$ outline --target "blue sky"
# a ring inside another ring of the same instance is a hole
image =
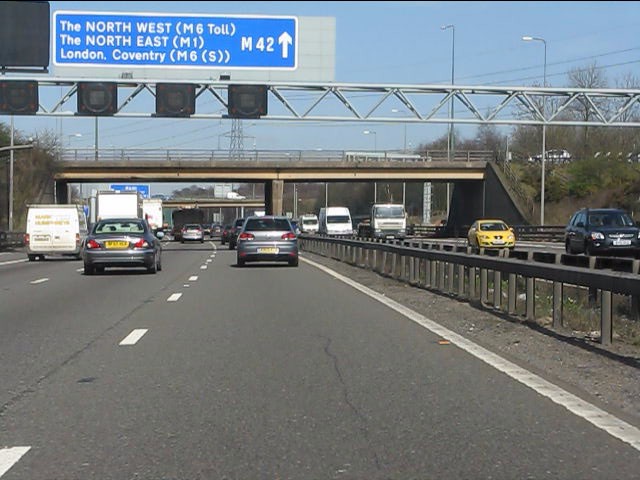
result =
[[[272,2],[65,2],[51,1],[51,11],[70,10],[220,14],[262,14],[308,16],[330,16],[336,18],[336,82],[359,83],[416,84],[449,83],[451,74],[452,30],[442,31],[441,25],[455,24],[455,84],[474,85],[530,85],[542,82],[543,64],[543,45],[538,42],[525,42],[520,39],[525,34],[544,38],[547,43],[547,81],[554,86],[566,85],[568,70],[594,62],[603,68],[613,87],[616,79],[629,72],[640,78],[640,2]],[[245,148],[272,149],[327,149],[352,150],[373,149],[373,136],[362,134],[365,129],[376,130],[375,142],[378,149],[402,149],[404,133],[402,125],[382,125],[315,123],[279,123],[263,120],[245,124]],[[214,148],[227,146],[230,121],[108,118],[100,120],[100,146],[118,148]],[[65,119],[63,123],[52,117],[37,118],[15,116],[15,127],[27,135],[46,129],[63,133],[65,144],[85,148],[93,145],[93,119]],[[446,125],[407,126],[407,140],[410,146],[434,139],[446,133]],[[474,128],[469,126],[461,131],[464,136],[473,136]],[[0,121],[9,123],[6,115]]]

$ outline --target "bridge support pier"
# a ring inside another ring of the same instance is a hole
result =
[[[268,215],[283,215],[283,204],[284,180],[270,180],[265,183],[265,213]]]
[[[68,183],[64,182],[54,182],[54,204],[66,204],[70,203],[70,191],[68,187]]]

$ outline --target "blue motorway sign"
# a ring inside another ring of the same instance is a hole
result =
[[[298,34],[297,17],[196,15],[148,13],[55,11],[52,31],[53,63],[59,66],[118,66],[161,67],[252,68],[260,68],[293,70],[297,68]]]
[[[130,192],[131,191],[137,191],[141,193],[142,197],[147,199],[150,198],[150,186],[147,184],[112,184],[109,186],[109,190]]]

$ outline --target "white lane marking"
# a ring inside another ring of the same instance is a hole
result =
[[[537,375],[493,353],[407,307],[376,292],[322,265],[301,257],[302,261],[312,265],[357,290],[378,301],[432,332],[450,341],[458,347],[544,396],[613,436],[629,444],[635,449],[640,451],[640,429],[619,419],[613,415],[570,393]]]
[[[198,276],[190,276],[188,280],[194,282],[192,281],[196,281],[198,280]]]
[[[166,300],[169,302],[176,302],[182,295],[182,293],[174,293]]]
[[[2,262],[0,262],[0,266],[3,265],[8,265],[12,264],[23,263],[28,262],[28,259],[20,259],[18,260],[14,260]]]
[[[190,284],[183,284],[184,289],[185,288],[189,288],[190,286]]]
[[[49,281],[49,278],[41,278],[36,280],[29,282],[34,285],[42,283]]]
[[[200,266],[201,271],[202,270],[206,270],[207,269],[207,265],[204,265]]]
[[[211,258],[215,258],[215,254],[211,254],[210,257]]]
[[[207,259],[206,262],[208,264],[212,262],[212,259]]]
[[[122,346],[134,345],[147,333],[148,329],[134,329],[131,333],[118,344]]]
[[[16,447],[6,448],[0,449],[0,477],[10,469],[23,455],[29,451],[31,447],[26,446],[24,447]]]
[[[84,272],[84,268],[78,268],[77,270],[76,268],[76,272]]]

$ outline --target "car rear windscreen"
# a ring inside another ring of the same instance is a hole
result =
[[[248,220],[246,225],[244,229],[246,231],[290,231],[291,227],[288,220],[284,219],[262,218],[258,218],[254,219]]]

